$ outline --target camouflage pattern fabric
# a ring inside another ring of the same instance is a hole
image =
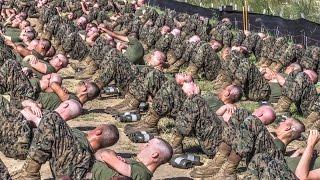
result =
[[[238,129],[236,129],[236,136],[234,140],[232,145],[232,149],[241,157],[246,158],[247,165],[249,163],[254,155],[263,152],[268,153],[274,158],[283,158],[281,152],[277,150],[277,149],[273,141],[273,139],[271,135],[263,123],[256,117],[252,115],[251,115],[241,122],[241,123]]]
[[[203,151],[209,156],[214,156],[217,150],[216,149],[219,145],[221,141],[221,136],[223,128],[222,127],[222,121],[212,112],[207,103],[200,95],[196,95],[196,96],[189,98],[185,100],[177,117],[175,123],[176,127],[180,133],[184,136],[189,136],[194,133],[195,133],[197,139]]]
[[[247,47],[248,52],[251,53],[253,52],[256,46],[257,42],[258,39],[260,38],[258,34],[254,33],[250,33],[245,39],[242,43],[243,46]]]
[[[286,67],[293,62],[298,61],[302,58],[303,55],[305,50],[297,45],[298,44],[291,44],[289,46],[281,57],[280,60],[281,65],[282,63],[282,67]]]
[[[155,47],[155,49],[160,51],[164,53],[167,53],[170,47],[173,37],[174,37],[173,34],[169,33],[167,34],[166,34],[160,37],[160,39],[156,42]]]
[[[279,38],[277,38],[274,47],[275,45],[275,51],[273,52],[274,54],[273,61],[279,63],[280,60],[282,55],[286,52],[286,50],[288,47],[289,46],[288,43],[285,38],[281,37]]]
[[[227,123],[223,123],[224,126],[222,134],[222,141],[229,145],[230,146],[232,146],[232,144],[236,136],[236,130],[239,129],[240,125],[244,119],[245,119],[252,114],[248,111],[244,109],[240,108],[241,109],[237,109],[231,117],[229,121],[228,120],[228,125]]]
[[[7,180],[11,180],[11,177],[5,165],[0,158],[0,179]]]
[[[157,41],[161,36],[161,34],[157,27],[150,27],[146,37],[145,42],[149,49],[154,49],[154,47]]]
[[[146,68],[149,69],[147,74],[143,74],[139,73],[139,74],[131,84],[130,82],[129,89],[129,93],[133,95],[135,98],[141,102],[146,102],[148,97],[149,96],[154,97],[161,87],[167,80],[167,79],[163,72],[160,71],[156,69]]]
[[[240,31],[236,31],[233,36],[233,38],[231,42],[231,46],[240,46],[244,43],[243,42],[246,38],[246,36],[242,30],[238,30]]]
[[[155,22],[155,26],[159,27],[163,27],[165,24],[165,15],[164,14],[160,14],[157,18]]]
[[[107,85],[112,81],[114,81],[117,87],[122,90],[122,91],[127,92],[129,85],[134,79],[136,75],[138,72],[135,66],[133,66],[131,62],[122,55],[118,54],[114,54],[117,50],[115,49],[111,51],[110,51],[106,57],[105,58],[102,65],[100,67],[102,71],[100,75],[97,79],[98,82],[102,82],[106,84]]]
[[[275,37],[271,36],[269,36],[263,40],[263,42],[261,50],[261,57],[271,60],[272,60],[272,56],[274,55],[270,53],[273,52],[273,47],[275,43],[276,40]]]
[[[177,37],[173,37],[170,47],[171,51],[172,49],[174,53],[176,59],[180,59],[182,56],[184,52],[186,47],[185,48],[185,43],[182,39],[181,36],[175,36]]]
[[[263,39],[259,38],[256,43],[256,46],[254,51],[253,52],[255,56],[257,61],[259,61],[261,57],[261,54],[263,46]]]
[[[245,95],[249,100],[256,101],[266,101],[268,100],[271,93],[271,89],[269,84],[268,82],[263,76],[258,69],[253,63],[251,66],[251,67],[247,73],[247,80],[243,87],[244,87],[243,91]]]
[[[46,26],[45,29],[46,32],[49,33],[50,37],[45,37],[48,38],[49,40],[51,39],[51,35],[55,35],[60,27],[60,16],[56,15],[52,17]]]
[[[316,71],[318,70],[320,55],[320,48],[318,47],[312,46],[308,46],[302,58],[299,63],[303,69],[308,69]]]
[[[282,90],[282,95],[287,97],[293,101],[296,105],[298,109],[299,112],[303,114],[303,116],[307,117],[310,113],[316,100],[317,100],[317,92],[315,87],[309,80],[309,79],[308,75],[303,72],[293,72],[288,75],[288,76]]]
[[[297,178],[294,173],[295,172],[290,171],[290,170],[284,159],[276,159],[267,153],[257,153],[252,159],[252,160],[248,166],[248,167],[247,171],[242,174],[242,178],[238,178],[241,179],[264,179],[268,180],[279,179],[290,180],[297,179]]]
[[[33,131],[30,124],[26,121],[24,117],[21,113],[17,114],[6,113],[2,111],[0,114],[1,129],[0,134],[0,151],[7,157],[21,160],[26,159],[31,143],[33,135]]]
[[[182,89],[176,82],[173,78],[172,80],[169,80],[165,83],[164,83],[156,94],[153,100],[153,103],[151,108],[161,117],[167,116],[175,118],[180,110],[181,107],[183,103],[186,98],[186,96]]]
[[[78,133],[74,133],[79,131],[72,130],[61,117],[60,115],[55,112],[52,112],[44,116],[43,116],[38,127],[37,133],[35,133],[33,141],[29,151],[28,157],[40,164],[44,164],[46,161],[50,161],[50,165],[54,178],[58,176],[68,176],[73,179],[83,179],[85,175],[91,168],[94,162],[93,153],[84,134]]]
[[[36,99],[36,93],[27,77],[24,74],[19,63],[17,61],[13,60],[8,60],[1,66],[0,71],[0,94],[9,93],[12,102],[16,101],[19,102],[28,98],[32,99]]]
[[[204,43],[206,44],[201,45],[196,54],[194,58],[191,58],[191,63],[192,63],[197,66],[204,75],[205,79],[208,80],[212,81],[212,80],[216,79],[217,76],[219,72],[221,65],[219,57],[213,49],[212,49],[210,44],[208,43]]]

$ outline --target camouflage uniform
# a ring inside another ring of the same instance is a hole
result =
[[[259,153],[255,155],[254,156],[251,161],[246,172],[241,175],[242,178],[238,178],[241,179],[264,179],[268,180],[279,179],[284,179],[288,180],[297,179],[297,178],[294,173],[290,169],[284,159],[275,159],[267,153]]]
[[[263,58],[258,61],[261,61],[262,59],[263,62],[267,64],[267,65],[272,63],[273,55],[271,52],[273,52],[273,48],[276,40],[275,41],[275,37],[271,36],[269,36],[262,41],[261,54],[261,58]]]
[[[29,122],[25,120],[24,116],[20,113],[19,114],[15,114],[4,112],[3,113],[3,108],[0,117],[1,124],[0,141],[0,151],[7,157],[17,159],[26,159],[31,143],[33,135],[33,131]]]
[[[72,59],[81,60],[89,53],[89,50],[85,42],[80,36],[78,32],[73,32],[69,34],[64,38],[66,39],[62,39],[62,46],[65,52],[69,54]]]
[[[209,107],[207,103],[200,95],[196,95],[196,96],[189,98],[185,100],[177,117],[175,123],[176,127],[181,135],[185,136],[189,136],[195,133],[197,139],[203,151],[209,156],[214,156],[221,141],[221,136],[223,128],[222,126],[222,122],[217,116]]]
[[[258,40],[260,37],[259,35],[255,33],[252,33],[248,35],[242,43],[242,47],[243,46],[247,47],[248,52],[251,53],[254,51]]]
[[[238,30],[240,31],[236,31],[233,36],[231,43],[231,46],[240,46],[244,43],[243,42],[246,38],[246,36],[242,30]]]
[[[216,79],[217,76],[219,72],[221,65],[220,60],[218,56],[214,50],[212,49],[210,44],[208,43],[204,43],[206,44],[202,44],[198,50],[194,58],[193,59],[192,57],[190,62],[199,68],[200,72],[204,74],[205,79],[212,81],[212,80]]]
[[[298,62],[299,62],[303,55],[305,50],[301,48],[296,44],[293,44],[289,45],[285,52],[282,55],[280,59],[280,62],[282,66],[283,69],[293,62],[297,61]]]
[[[271,135],[263,123],[256,116],[250,115],[241,123],[238,129],[236,129],[236,136],[234,140],[232,145],[232,149],[241,157],[246,159],[247,164],[251,162],[252,158],[255,154],[262,153],[268,153],[272,157],[276,159],[282,160],[283,156],[281,152],[277,150],[276,146],[273,141],[273,139]]]
[[[160,39],[156,42],[155,47],[155,49],[160,51],[164,53],[167,53],[169,49],[173,38],[174,38],[173,34],[169,33],[167,34],[166,34],[160,37]]]
[[[169,80],[165,83],[164,83],[156,94],[153,100],[152,107],[150,108],[156,112],[158,116],[162,117],[167,116],[174,118],[176,118],[179,111],[183,103],[186,98],[186,96],[182,89],[176,82],[173,78],[172,80]]]
[[[288,44],[285,38],[282,37],[278,38],[277,38],[274,46],[276,47],[274,49],[276,50],[272,53],[274,53],[273,61],[277,63],[279,63],[280,60],[282,55],[285,53],[287,48],[288,48]]]
[[[49,40],[51,40],[53,34],[54,35],[55,35],[60,27],[60,21],[61,19],[59,15],[56,15],[51,18],[50,19],[50,23],[49,21],[45,28],[45,37],[43,37]]]
[[[0,158],[0,179],[7,180],[11,180],[10,174],[9,173],[5,165]]]
[[[181,36],[175,36],[177,37],[173,37],[170,47],[170,50],[168,51],[172,51],[172,54],[176,57],[173,57],[177,60],[181,58],[184,52],[186,47],[185,48],[185,43],[182,38]]]
[[[119,54],[115,48],[108,53],[101,65],[100,68],[102,72],[96,81],[101,82],[102,82],[106,85],[107,85],[112,81],[114,81],[116,85],[121,91],[126,92],[127,92],[129,85],[134,79],[138,72],[136,66],[133,66],[132,63],[120,54]]]
[[[154,69],[150,67],[146,67],[141,71],[140,71],[138,76],[130,83],[129,88],[129,93],[133,95],[138,101],[142,102],[146,102],[148,97],[149,96],[154,97],[163,84],[167,81],[167,79],[163,72],[160,71],[156,69]]]
[[[320,54],[320,48],[318,47],[313,46],[309,46],[306,50],[302,58],[299,63],[303,69],[308,69],[313,70],[317,72],[319,64]]]
[[[244,119],[246,119],[250,114],[250,112],[244,109],[240,109],[242,108],[239,109],[238,108],[230,118],[228,122],[228,125],[227,123],[223,123],[224,126],[223,131],[221,135],[222,137],[222,141],[231,147],[233,142],[236,137],[236,130],[239,129],[240,125]]]
[[[40,164],[44,164],[46,161],[50,161],[50,165],[54,178],[58,176],[68,176],[73,179],[83,179],[86,174],[91,168],[94,162],[93,152],[84,134],[78,130],[72,129],[68,126],[64,120],[56,112],[52,112],[44,116],[43,116],[38,127],[38,131],[35,134],[29,151],[28,158],[33,160]]]
[[[28,98],[33,99],[37,98],[36,97],[36,93],[27,77],[24,74],[19,63],[16,61],[12,60],[8,60],[1,66],[0,71],[0,94],[9,93],[10,97],[12,98],[11,101],[12,103],[19,102]]]
[[[303,114],[304,117],[308,116],[313,109],[314,104],[317,99],[317,92],[315,87],[310,81],[308,75],[303,72],[293,72],[288,75],[288,76],[282,90],[282,95],[287,97],[296,104],[298,111]]]
[[[229,61],[228,69],[228,73],[231,77],[236,85],[240,86],[243,90],[246,97],[251,100],[255,101],[268,100],[271,92],[270,86],[259,71],[257,67],[246,58],[241,57],[240,53],[236,52],[232,52],[232,57],[230,63]]]

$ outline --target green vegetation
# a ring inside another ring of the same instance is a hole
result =
[[[311,21],[315,22],[320,23],[320,0],[248,0],[249,7],[251,12],[262,13],[278,16],[289,19],[297,19],[303,17]],[[212,8],[218,8],[224,5],[231,5],[237,8],[237,10],[242,10],[243,0],[214,0],[216,1],[208,0],[180,0],[188,3],[204,7]]]

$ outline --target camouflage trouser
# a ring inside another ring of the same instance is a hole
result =
[[[88,171],[89,171],[93,164],[93,153],[90,149],[86,148],[85,143],[79,134],[75,134],[74,132],[66,123],[56,112],[52,112],[43,116],[38,127],[38,130],[35,134],[29,152],[28,157],[40,164],[44,164],[46,161],[50,160],[50,165],[54,178],[58,176],[68,176],[72,179],[82,179]]]
[[[270,153],[271,156],[275,158],[277,156],[275,144],[274,145],[273,139],[264,124],[257,118],[253,116],[249,116],[242,122],[241,123],[238,129],[236,129],[236,136],[232,144],[232,148],[240,157],[245,158],[246,158],[247,162],[247,163],[251,161],[251,159],[255,154],[263,152]]]
[[[9,173],[5,165],[0,158],[0,179],[7,180],[11,180],[10,174]]]
[[[290,74],[287,78],[282,90],[282,95],[287,97],[296,104],[298,109],[304,116],[308,116],[313,107],[314,103],[317,99],[317,92],[315,86],[311,83],[310,83],[306,74],[302,72],[296,74],[294,73]]]
[[[106,85],[107,85],[112,81],[114,81],[117,87],[123,91],[127,92],[130,83],[132,82],[137,74],[137,70],[134,65],[131,64],[126,58],[122,57],[114,57],[112,58],[111,59],[107,61],[103,61],[103,62],[100,68],[102,72],[98,78],[95,80],[102,82]]]
[[[244,93],[246,97],[250,100],[255,101],[266,101],[268,100],[271,93],[271,89],[269,84],[268,83],[260,73],[258,69],[255,66],[254,68],[250,68],[248,75],[247,84],[244,85]]]
[[[145,76],[137,76],[133,82],[129,84],[129,93],[133,95],[138,101],[142,102],[146,102],[148,97],[149,96],[154,97],[158,91],[165,82],[167,79],[164,74],[159,71],[155,70],[154,70],[150,72],[144,77]]]
[[[215,119],[218,117],[214,116],[210,117],[212,118],[206,118],[198,121],[195,128],[197,140],[199,141],[200,146],[206,155],[211,156],[209,157],[214,157],[220,144],[222,140],[222,137],[223,127],[219,119]]]
[[[177,113],[179,112],[182,105],[185,99],[185,95],[180,86],[178,85],[174,82],[175,83],[167,83],[163,84],[159,91],[156,94],[153,100],[152,106],[151,108],[161,117],[167,116],[176,117]]]
[[[288,180],[297,179],[294,173],[291,171],[283,158],[279,159],[276,159],[271,156],[267,153],[261,153],[257,154],[253,157],[251,162],[249,163],[247,171],[240,175],[243,177],[238,179],[264,179],[268,180],[281,179]]]
[[[232,146],[232,144],[234,140],[236,137],[236,131],[239,127],[241,122],[250,115],[250,112],[246,110],[242,109],[237,109],[231,117],[228,124],[227,123],[223,123],[222,141],[226,143],[227,145]]]
[[[12,115],[4,115],[7,113],[1,113],[0,118],[1,129],[0,134],[0,151],[7,157],[13,158],[16,159],[26,159],[31,144],[33,133],[33,131],[30,124],[25,120],[22,114],[17,114],[16,116]]]
[[[35,92],[30,82],[23,72],[20,65],[17,61],[12,60],[8,60],[1,66],[0,71],[0,94],[9,93],[12,102],[15,100],[20,101],[27,98],[35,99]]]

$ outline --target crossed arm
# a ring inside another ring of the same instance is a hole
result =
[[[57,83],[54,82],[50,84],[50,88],[54,91],[53,92],[57,94],[61,101],[65,101],[68,100],[70,95],[66,89],[62,87]]]
[[[107,164],[116,171],[122,175],[129,177],[131,176],[131,166],[127,163],[113,151],[111,150],[106,149],[102,149],[95,153],[95,155],[96,159],[103,162]]]

